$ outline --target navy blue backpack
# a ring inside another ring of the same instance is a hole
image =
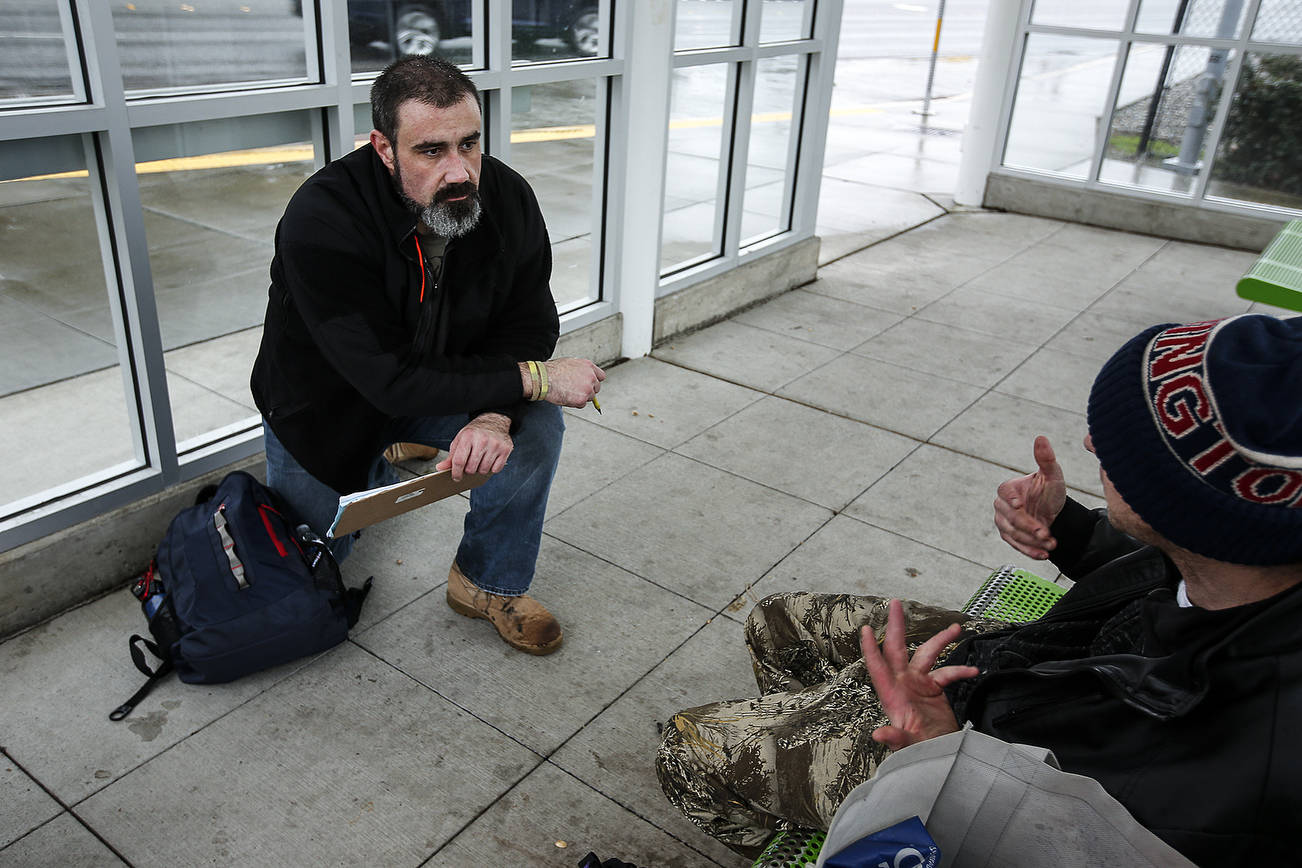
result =
[[[128,640],[132,661],[150,679],[138,692],[109,715],[114,721],[123,719],[160,679],[174,669],[182,682],[202,684],[221,683],[333,647],[343,641],[356,621],[372,579],[359,589],[346,589],[327,545],[308,525],[297,522],[275,493],[244,472],[238,471],[200,492],[197,502],[174,517],[149,569],[130,586],[133,594],[141,601],[154,642],[135,634]],[[153,670],[147,664],[142,647],[163,662]]]

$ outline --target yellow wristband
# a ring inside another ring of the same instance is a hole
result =
[[[541,388],[538,400],[545,400],[549,390],[549,384],[544,361],[537,364],[541,380]]]
[[[540,383],[540,379],[537,362],[529,361],[527,363],[530,374],[531,384],[531,390],[527,400],[533,402],[539,401]]]

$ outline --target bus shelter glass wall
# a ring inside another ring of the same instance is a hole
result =
[[[1081,3],[1077,0],[1035,0],[1031,18],[1032,24],[1079,28],[1113,30],[1119,30],[1123,25],[1128,6],[1128,0],[1101,0],[1101,2]]]
[[[725,156],[732,132],[731,123],[724,124],[724,110],[729,82],[729,64],[714,64],[675,70],[672,85],[661,246],[661,273],[722,253],[721,216],[725,204],[720,198],[721,173],[728,169]]]
[[[1238,38],[1247,10],[1246,0],[1141,0],[1135,28],[1137,33],[1154,34],[1175,34],[1198,37]]]
[[[674,51],[730,46],[739,44],[741,0],[677,0],[674,36]]]
[[[1123,22],[1109,24],[1101,11],[1108,3],[1078,6],[1062,0],[1036,0],[1027,30],[1024,55],[1006,137],[1003,165],[1122,188],[1190,199],[1302,210],[1302,151],[1295,146],[1302,134],[1302,3],[1287,0],[1139,0],[1131,35]],[[1081,28],[1078,34],[1037,32],[1041,25]],[[1123,51],[1123,64],[1115,79],[1116,96],[1111,95],[1116,51]]]
[[[111,3],[111,8],[124,85],[128,91],[182,88],[204,88],[216,85],[290,80],[301,81],[307,79],[307,41],[300,3],[295,0],[211,0],[191,3],[156,0]]]
[[[785,204],[795,180],[788,170],[798,98],[797,85],[799,65],[805,62],[804,56],[787,55],[759,60],[756,64],[757,75],[748,151],[746,186],[740,238],[743,244],[772,236],[790,227],[790,210]]]
[[[1071,178],[1086,179],[1105,115],[1108,90],[1117,48],[1115,40],[1049,34],[1031,33],[1027,38],[1003,160],[1004,165],[1047,172]]]
[[[1207,190],[1207,196],[1228,200],[1272,205],[1302,210],[1302,151],[1298,144],[1302,139],[1302,55],[1252,52],[1246,55],[1218,148]]]
[[[139,129],[136,133],[137,173],[144,214],[155,303],[157,308],[178,449],[181,453],[235,430],[257,427],[257,413],[249,393],[248,372],[258,347],[265,310],[275,228],[291,195],[312,172],[314,154],[306,112]]]
[[[761,20],[760,43],[782,42],[810,37],[806,23],[809,19],[808,14],[812,0],[764,0]]]
[[[512,89],[511,165],[530,182],[543,212],[552,245],[553,263],[551,289],[562,312],[599,299],[599,287],[591,268],[595,219],[593,189],[603,181],[596,174],[595,146],[596,114],[596,81],[578,80]]]
[[[1187,196],[1192,194],[1193,182],[1201,170],[1207,147],[1206,131],[1219,106],[1221,91],[1219,84],[1234,53],[1195,45],[1171,45],[1137,42],[1131,46],[1111,122],[1099,180]]]
[[[142,464],[134,445],[134,401],[127,402],[111,306],[117,299],[117,286],[108,283],[81,137],[64,137],[0,145],[0,250],[4,261],[0,281],[0,442],[6,444],[5,460],[0,463],[0,517],[7,517],[48,490],[66,487],[86,477],[105,477]]]
[[[348,0],[348,28],[352,72],[358,74],[378,72],[398,58],[411,55],[437,55],[464,67],[472,63],[474,41],[480,36],[475,32],[470,0]]]
[[[75,101],[81,93],[80,71],[75,79],[71,71],[77,64],[76,43],[66,2],[59,0],[5,0],[3,22],[0,26],[0,107],[7,102],[20,100],[25,103]]]

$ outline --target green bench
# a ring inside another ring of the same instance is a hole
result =
[[[990,574],[962,608],[964,614],[1019,624],[1035,620],[1044,615],[1065,592],[1065,588],[1027,571],[1011,566],[1004,566]],[[814,868],[826,835],[820,830],[796,829],[777,834],[753,864],[752,868]]]
[[[1236,291],[1240,297],[1294,311],[1302,311],[1302,220],[1292,220],[1280,231],[1245,275],[1238,281]]]

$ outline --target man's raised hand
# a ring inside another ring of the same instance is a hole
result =
[[[910,660],[906,644],[903,607],[899,600],[892,599],[889,604],[887,624],[882,645],[879,650],[872,628],[863,626],[860,635],[863,658],[875,692],[891,722],[873,731],[872,738],[894,750],[960,729],[943,690],[948,684],[978,675],[980,671],[974,666],[954,665],[932,669],[942,650],[958,636],[961,627],[954,624],[924,642]]]
[[[1034,455],[1038,468],[1036,472],[1004,482],[998,488],[994,508],[994,522],[1002,538],[1021,553],[1036,559],[1047,559],[1057,543],[1050,533],[1050,527],[1065,505],[1066,489],[1063,473],[1048,438],[1042,435],[1034,440]]]

